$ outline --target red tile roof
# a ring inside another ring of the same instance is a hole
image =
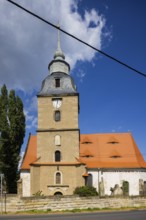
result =
[[[135,142],[131,134],[132,133],[110,133],[108,134],[81,134],[80,137],[80,157],[78,161],[78,162],[86,164],[87,168],[146,168],[146,163]],[[24,157],[21,167],[21,170],[28,169],[30,169],[30,164],[35,163],[37,159],[36,153],[37,149],[37,136],[30,136],[28,142],[28,143]],[[50,164],[49,162],[48,165]]]
[[[37,156],[37,136],[31,135],[29,135],[29,137],[26,149],[22,163],[21,168],[21,170],[27,170],[25,169],[29,170],[30,168],[30,164],[36,161],[37,157],[36,154]]]
[[[86,164],[88,168],[146,168],[146,163],[143,158],[143,157],[138,148],[131,134],[132,133],[110,133],[108,134],[83,134],[81,135],[80,146],[80,161],[85,163]],[[93,157],[85,157],[87,151],[91,152],[91,154],[95,156]],[[90,143],[86,143],[84,142],[85,138],[90,140]]]

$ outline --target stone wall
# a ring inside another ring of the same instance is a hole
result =
[[[54,211],[69,210],[78,209],[97,208],[101,209],[104,208],[111,208],[132,207],[146,207],[146,198],[139,197],[135,198],[107,198],[91,197],[89,198],[73,196],[61,197],[39,197],[41,198],[34,197],[20,198],[17,196],[7,196],[6,200],[6,202],[4,196],[3,199],[3,205],[2,203],[3,212],[15,212],[19,211],[38,210],[49,210]]]

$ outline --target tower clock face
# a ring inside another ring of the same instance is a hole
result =
[[[60,108],[62,103],[61,99],[57,99],[57,98],[53,100],[53,106],[58,109],[59,108]]]

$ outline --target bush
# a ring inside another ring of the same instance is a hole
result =
[[[44,197],[44,194],[42,194],[42,191],[39,191],[35,193],[34,192],[33,196],[38,197]]]
[[[82,197],[85,196],[85,197],[90,196],[97,196],[98,194],[96,190],[96,188],[89,186],[83,186],[81,187],[76,187],[75,191],[74,189],[74,194],[76,194]]]

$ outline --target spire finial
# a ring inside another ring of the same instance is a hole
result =
[[[60,25],[58,21],[58,50],[61,50],[60,41]]]
[[[65,59],[65,57],[61,49],[60,40],[60,25],[58,21],[58,36],[57,49],[54,55],[54,59]]]

